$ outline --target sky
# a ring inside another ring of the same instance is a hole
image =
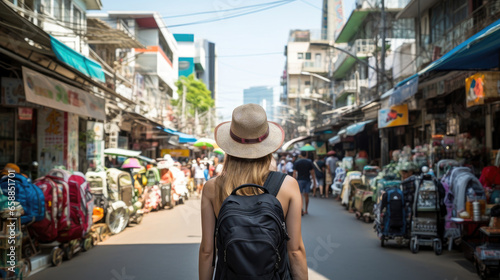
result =
[[[218,57],[218,97],[216,101],[217,111],[223,120],[230,120],[232,110],[243,103],[243,90],[253,86],[266,86],[279,87],[285,63],[284,49],[291,29],[307,29],[320,30],[322,0],[295,0],[280,6],[255,13],[208,23],[175,27],[168,26],[194,22],[207,19],[219,19],[233,15],[234,11],[224,12],[224,10],[241,8],[246,6],[269,3],[278,0],[184,0],[180,1],[136,0],[102,0],[103,6],[102,12],[111,11],[155,11],[160,13],[169,30],[173,33],[185,33],[194,34],[196,39],[203,38],[215,43]],[[344,0],[344,17],[348,17],[354,5],[354,0]],[[175,16],[208,11],[218,11],[214,13],[193,16],[171,17]],[[247,11],[242,9],[235,11],[240,12]]]

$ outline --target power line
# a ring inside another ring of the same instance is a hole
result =
[[[245,9],[262,6],[267,6],[282,2],[287,2],[283,0],[279,0],[281,1],[278,1],[266,3],[259,4],[246,6],[234,8],[223,10],[212,11],[198,12],[194,13],[177,15],[173,16],[164,16],[161,18],[170,18],[187,17],[196,15],[207,14],[216,13],[233,11],[238,10]]]
[[[224,20],[238,17],[255,13],[271,9],[280,6],[294,2],[295,0],[288,0],[286,1],[282,1],[278,4],[264,8],[258,9],[251,11],[238,14],[219,18],[216,18],[204,20],[193,22],[181,24],[173,25],[168,26],[168,28],[182,27],[183,26],[200,24],[205,23],[209,23]]]

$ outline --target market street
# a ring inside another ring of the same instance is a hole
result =
[[[309,279],[422,279],[446,279],[450,280],[477,279],[473,265],[464,258],[462,253],[455,251],[444,251],[442,256],[436,256],[432,250],[423,247],[418,254],[412,254],[408,248],[400,248],[390,241],[386,248],[381,248],[380,243],[372,229],[372,225],[356,220],[353,214],[346,212],[339,202],[330,199],[312,198],[308,215],[304,216],[302,228],[304,241],[306,247],[309,270]],[[201,233],[199,206],[200,199],[191,199],[185,204],[170,210],[165,210],[148,214],[140,226],[130,228],[98,245],[89,251],[75,256],[73,260],[64,262],[60,267],[51,267],[30,277],[29,280],[57,280],[61,279],[82,280],[86,279],[103,280],[198,279],[198,252]]]

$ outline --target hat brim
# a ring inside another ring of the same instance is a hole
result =
[[[214,131],[216,144],[227,154],[236,157],[254,159],[263,157],[276,151],[282,146],[285,136],[284,131],[279,124],[268,121],[269,129],[269,136],[261,142],[257,143],[246,144],[238,143],[231,138],[230,133],[231,121],[230,121],[219,124]]]

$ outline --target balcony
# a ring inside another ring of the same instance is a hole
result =
[[[152,75],[156,75],[160,77],[170,88],[175,88],[175,80],[177,80],[178,74],[174,69],[172,61],[170,60],[159,46],[149,46],[145,49],[135,49],[136,53],[141,54],[136,57],[136,71],[142,74]]]
[[[361,58],[365,58],[373,55],[374,50],[375,52],[376,46],[375,41],[368,39],[358,39],[351,43],[345,50],[354,56]],[[339,79],[344,77],[347,72],[353,65],[356,61],[356,59],[350,55],[344,52],[340,52],[334,65],[334,78]]]
[[[344,95],[348,93],[355,93],[357,90],[356,84],[356,80],[355,79],[351,79],[349,80],[345,80],[338,82],[335,83],[334,90],[338,100],[340,98]],[[367,88],[368,86],[368,80],[366,79],[360,79],[358,81],[360,89],[363,88]]]
[[[306,72],[317,73],[328,73],[328,65],[325,63],[313,61],[304,61],[302,67],[302,71]]]

